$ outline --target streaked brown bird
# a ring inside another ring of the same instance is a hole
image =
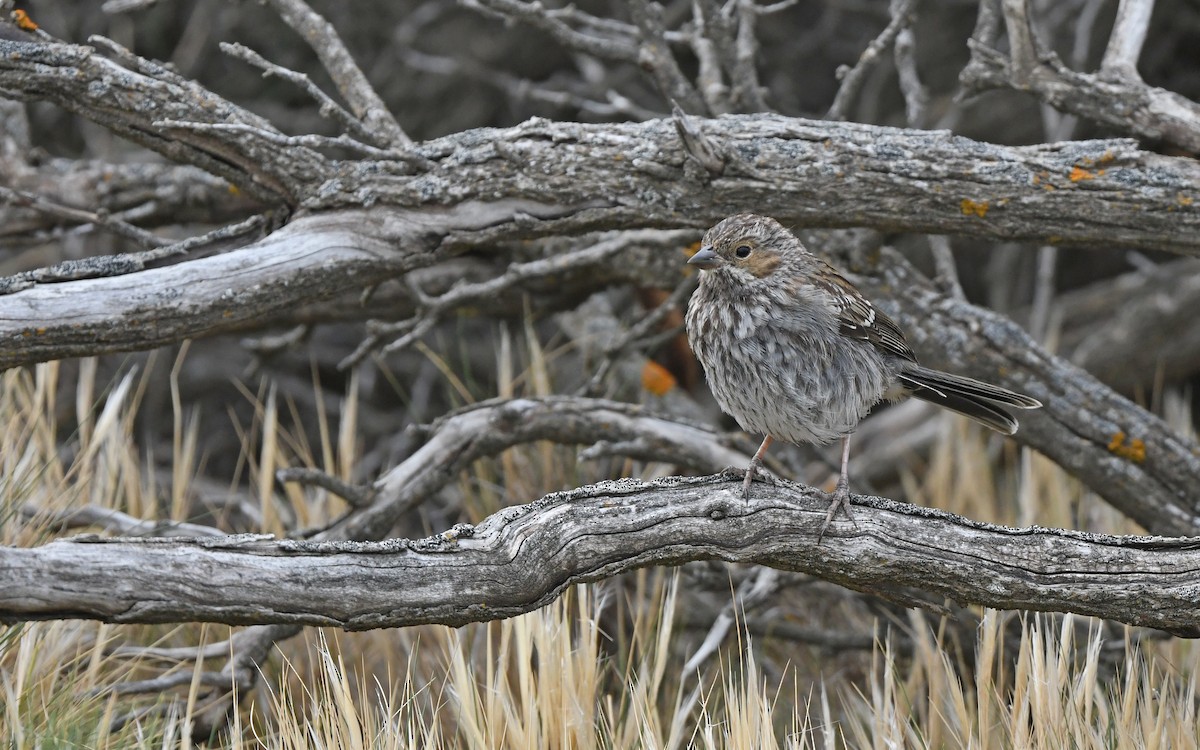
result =
[[[752,479],[772,441],[825,444],[842,439],[841,473],[820,534],[820,540],[841,507],[850,519],[848,466],[850,435],[871,408],[881,401],[897,401],[911,396],[951,409],[1003,434],[1015,434],[1019,423],[1005,408],[1033,409],[1042,405],[1033,398],[977,380],[921,367],[896,323],[883,314],[835,269],[809,252],[794,235],[772,218],[746,213],[725,218],[706,233],[699,251],[687,262],[703,271],[685,318],[688,338],[718,403],[744,430],[765,436],[746,471],[742,493],[748,501]]]

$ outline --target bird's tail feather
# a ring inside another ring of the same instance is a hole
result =
[[[913,396],[957,412],[1003,434],[1013,435],[1019,426],[1017,420],[1001,407],[1028,409],[1041,407],[1041,403],[1035,399],[1013,391],[972,379],[917,366],[912,366],[899,373],[898,378]]]

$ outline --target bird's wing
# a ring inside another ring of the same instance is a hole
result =
[[[823,274],[814,275],[810,281],[826,290],[839,314],[839,331],[842,335],[852,339],[867,341],[883,352],[914,362],[916,358],[899,327],[891,318],[880,312],[848,281],[827,264],[823,264]]]

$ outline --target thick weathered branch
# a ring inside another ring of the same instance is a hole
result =
[[[1200,315],[1200,260],[1182,259],[1145,271],[1131,272],[1060,296],[1056,303],[1061,312],[1062,328],[1059,350],[1062,356],[1121,392],[1131,392],[1134,388],[1151,384],[1161,377],[1169,383],[1188,378],[1200,368],[1200,332],[1194,324]]]
[[[1164,141],[1192,152],[1200,152],[1200,105],[1174,92],[1144,84],[1136,73],[1136,60],[1144,39],[1152,3],[1141,0],[1121,2],[1116,27],[1099,74],[1093,75],[1073,71],[1063,64],[1054,53],[1039,53],[1030,25],[1026,0],[1004,0],[1003,7],[1012,53],[1006,56],[992,48],[987,40],[970,39],[971,61],[959,77],[965,91],[973,93],[996,88],[1012,88],[1032,93],[1042,101],[1062,111],[1078,115],[1140,137]]]
[[[135,163],[121,164],[99,161],[51,159],[34,166],[23,166],[11,172],[5,172],[13,163],[10,159],[0,165],[0,178],[7,187],[36,194],[50,201],[93,211],[102,211],[112,217],[135,223],[142,227],[175,224],[199,223],[216,224],[237,220],[262,209],[263,205],[234,190],[227,181],[195,167],[155,163]],[[0,242],[46,231],[62,224],[61,220],[21,206],[0,205]]]
[[[600,580],[634,568],[712,559],[754,563],[811,574],[857,590],[887,592],[904,586],[990,607],[1076,612],[1193,636],[1200,635],[1200,586],[1193,571],[1200,565],[1200,546],[1195,539],[1116,537],[1040,528],[1014,529],[971,522],[953,515],[878,498],[857,497],[857,527],[839,520],[820,546],[814,544],[828,504],[826,495],[796,484],[756,485],[752,502],[743,501],[738,481],[719,476],[705,478],[606,482],[501,511],[476,527],[465,526],[422,540],[395,539],[377,543],[313,543],[248,536],[198,540],[107,539],[79,537],[34,548],[0,548],[0,621],[87,618],[119,623],[192,622],[308,624],[363,629],[433,623],[456,625],[514,616],[543,606],[572,584]]]
[[[1021,427],[1015,438],[1045,454],[1131,518],[1155,534],[1200,535],[1196,488],[1200,483],[1200,450],[1195,442],[1174,432],[1164,421],[1112,391],[1089,374],[1045,351],[1009,318],[939,292],[896,252],[884,252],[876,269],[878,276],[863,277],[861,285],[904,327],[909,341],[925,364],[1002,382],[1043,402],[1044,408],[1021,414]]]
[[[226,122],[217,115],[186,104],[189,96],[213,96],[197,86],[132,73],[80,46],[0,41],[0,90],[27,100],[50,99],[181,161],[208,164],[206,153],[221,151],[237,163],[255,159],[254,175],[287,182],[286,194],[309,208],[406,206],[436,220],[438,209],[471,201],[499,203],[489,231],[465,237],[463,241],[646,226],[702,226],[749,206],[802,226],[864,226],[883,230],[953,233],[1071,243],[1102,243],[1196,252],[1200,245],[1200,205],[1193,200],[1199,169],[1193,162],[1141,152],[1129,141],[1100,141],[1014,148],[973,141],[944,133],[801,120],[767,115],[726,117],[702,123],[705,136],[741,159],[719,178],[702,185],[687,176],[685,153],[670,121],[593,125],[535,120],[514,128],[469,130],[416,146],[412,151],[433,164],[428,173],[413,174],[412,166],[399,160],[333,162],[305,149],[282,149],[270,139],[239,131],[192,131],[155,127],[161,121]],[[522,222],[495,197],[514,196],[572,218],[558,223]],[[88,94],[120,80],[128,97]],[[241,123],[266,133],[269,126],[257,119]],[[247,181],[246,173],[229,177]]]
[[[749,457],[729,447],[722,436],[705,427],[662,417],[636,405],[591,398],[561,396],[535,399],[498,399],[475,404],[444,416],[431,425],[429,439],[417,452],[373,483],[372,503],[347,515],[321,534],[321,539],[381,539],[390,531],[404,512],[432,494],[480,458],[497,455],[510,447],[539,440],[607,447],[608,452],[648,461],[666,461],[709,472],[733,465],[746,465]]]
[[[45,100],[95,121],[119,135],[159,153],[176,162],[196,165],[233,183],[262,199],[294,205],[303,187],[327,171],[329,164],[320,154],[307,148],[283,147],[257,134],[281,135],[271,123],[158,64],[118,50],[108,39],[92,38],[131,67],[124,67],[98,53],[94,48],[77,45],[0,41],[0,94],[28,101]],[[198,132],[155,124],[172,121],[245,125],[246,131]]]
[[[417,177],[342,169],[321,194],[319,200],[355,206],[373,194],[374,208],[310,214],[244,250],[126,276],[38,287],[0,298],[0,366],[152,346],[245,327],[271,309],[289,308],[397,276],[440,259],[434,248],[449,251],[532,236],[647,226],[703,226],[751,205],[792,225],[854,224],[888,229],[1126,244],[1194,252],[1200,248],[1200,203],[1192,198],[1200,171],[1193,161],[1141,152],[1128,141],[1098,141],[1015,148],[980,143],[946,134],[758,116],[704,121],[705,136],[738,157],[720,176],[700,185],[684,177],[686,157],[672,121],[598,126],[535,121],[507,130],[469,131],[418,147],[438,168]]]

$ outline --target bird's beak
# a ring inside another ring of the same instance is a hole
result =
[[[717,267],[721,263],[721,259],[713,250],[711,246],[704,246],[687,261],[687,263],[703,270],[710,270]]]

